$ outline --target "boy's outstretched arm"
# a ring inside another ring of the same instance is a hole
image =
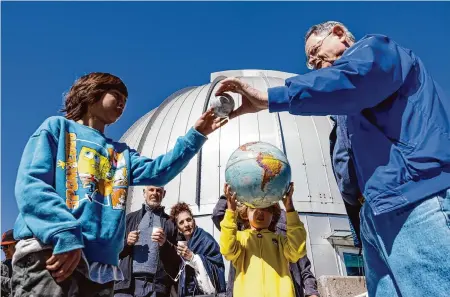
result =
[[[233,261],[237,260],[240,255],[242,251],[242,247],[237,237],[238,237],[236,219],[236,194],[231,194],[229,185],[225,184],[224,187],[225,196],[227,197],[227,209],[225,213],[224,219],[220,222],[221,230],[220,241],[219,243],[220,247],[220,251],[228,261]]]
[[[179,137],[173,149],[165,154],[153,159],[142,156],[134,150],[130,150],[131,170],[131,185],[147,185],[164,186],[181,172],[187,166],[189,162],[199,151],[207,139],[206,136],[227,123],[227,119],[223,119],[216,117],[211,108],[201,116],[185,136]]]
[[[303,224],[300,220],[298,214],[293,206],[292,197],[294,190],[294,184],[290,183],[290,188],[288,192],[283,199],[284,204],[286,209],[286,213],[287,227],[286,237],[282,237],[283,239],[283,251],[285,256],[289,261],[293,263],[297,262],[300,258],[306,255],[306,231]]]

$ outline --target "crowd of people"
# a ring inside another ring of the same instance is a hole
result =
[[[171,289],[180,297],[225,294],[229,296],[318,296],[313,275],[302,277],[310,265],[306,255],[306,232],[292,201],[294,184],[283,198],[284,211],[277,205],[260,210],[237,203],[236,193],[226,184],[223,196],[219,198],[212,218],[215,225],[221,232],[219,243],[196,223],[189,206],[179,202],[167,214],[161,204],[165,194],[163,186],[180,173],[201,148],[209,135],[235,117],[267,109],[271,112],[289,112],[296,115],[333,115],[335,126],[330,136],[330,150],[334,173],[357,238],[362,243],[369,296],[445,296],[450,290],[450,175],[450,122],[450,102],[416,55],[384,35],[368,35],[358,41],[342,23],[326,22],[312,27],[304,37],[308,66],[315,71],[288,79],[283,87],[270,88],[264,93],[236,78],[221,80],[216,96],[230,91],[242,95],[242,103],[227,119],[219,118],[210,109],[203,114],[185,136],[179,138],[171,151],[155,159],[144,157],[134,150],[105,136],[105,127],[116,122],[123,112],[128,96],[127,88],[120,78],[107,73],[90,73],[78,79],[67,94],[63,111],[66,115],[47,118],[29,139],[19,167],[15,192],[19,213],[12,237],[10,231],[2,239],[2,247],[8,258],[2,265],[2,284],[15,296],[169,296]],[[125,215],[128,186],[145,186],[143,208]],[[232,264],[226,286],[223,256]]]

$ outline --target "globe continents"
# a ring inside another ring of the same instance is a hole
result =
[[[236,199],[241,202],[249,206],[256,208],[263,208],[271,206],[281,200],[288,189],[291,179],[291,169],[288,161],[283,152],[273,145],[263,142],[252,142],[243,145],[233,152],[228,161],[226,166],[225,175],[226,182],[231,186],[231,190],[236,193]]]

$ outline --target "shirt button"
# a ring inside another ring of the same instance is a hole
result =
[[[262,234],[260,233],[258,233],[257,236],[258,238],[262,238]]]

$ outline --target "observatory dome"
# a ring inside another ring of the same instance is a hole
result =
[[[212,234],[218,241],[219,233],[213,226],[210,215],[222,191],[225,180],[225,167],[230,156],[239,146],[247,142],[260,141],[271,143],[286,153],[292,169],[292,180],[295,184],[294,205],[306,227],[308,232],[308,254],[318,277],[322,274],[346,274],[336,265],[338,255],[333,246],[325,237],[337,230],[349,230],[345,209],[332,170],[329,149],[329,135],[332,128],[331,118],[323,116],[294,116],[286,112],[280,113],[263,112],[245,115],[232,120],[218,131],[208,136],[208,140],[198,155],[194,157],[185,169],[165,187],[167,194],[163,201],[167,211],[171,206],[180,201],[188,203],[191,207],[196,218],[197,224]],[[142,116],[120,139],[145,156],[154,158],[172,149],[178,137],[185,135],[202,113],[208,109],[210,97],[214,95],[220,81],[227,77],[236,76],[258,89],[265,90],[270,87],[285,85],[284,80],[296,74],[266,70],[231,70],[211,74],[210,82],[203,85],[185,88],[176,92],[163,101],[158,107]],[[127,212],[138,210],[144,201],[141,187],[130,188],[127,201]],[[240,95],[232,94],[237,106],[241,103]]]

